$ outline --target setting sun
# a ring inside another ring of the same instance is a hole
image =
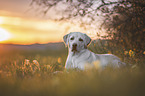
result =
[[[0,28],[0,41],[8,40],[10,37],[10,33],[5,30],[6,29]]]

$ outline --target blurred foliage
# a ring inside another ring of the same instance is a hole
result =
[[[47,14],[47,11],[48,13],[50,9],[55,9],[55,7],[58,7],[62,13],[61,15],[60,18],[56,18],[54,19],[63,20],[72,20],[72,21],[77,19],[80,24],[80,26],[84,26],[87,25],[91,26],[97,22],[98,22],[96,18],[101,18],[102,24],[100,28],[105,29],[106,33],[108,33],[107,35],[102,37],[102,38],[107,39],[111,39],[109,43],[112,47],[121,46],[122,50],[127,51],[131,50],[137,54],[134,56],[141,56],[145,55],[143,53],[145,50],[145,42],[144,44],[145,38],[145,1],[143,0],[32,0],[32,5],[34,4],[39,5],[43,12],[43,13]],[[64,7],[62,11],[60,6],[63,6],[64,4]],[[86,19],[89,18],[89,20],[84,21],[82,20]],[[101,16],[102,17],[104,18],[102,20]],[[56,11],[57,13],[57,10],[53,10]],[[60,15],[61,14],[58,14],[56,15]],[[44,9],[46,9],[46,10],[42,10]],[[98,24],[97,27],[98,29]]]
[[[142,67],[142,63],[144,66],[144,62],[145,62],[143,58],[144,58],[145,55],[143,51],[142,55],[138,55],[134,50],[125,50],[121,47],[123,46],[119,44],[118,45],[116,44],[112,44],[113,41],[109,39],[110,40],[106,40],[98,39],[99,40],[95,40],[90,43],[92,44],[90,44],[88,49],[92,51],[93,52],[97,53],[98,54],[113,54],[119,57],[120,57],[123,62],[127,63],[127,65],[131,65],[129,64],[134,65],[134,64],[137,65],[141,65]]]
[[[113,37],[112,44],[115,43],[114,45],[119,45],[125,50],[130,51],[128,50],[133,50],[136,54],[136,56],[143,56],[143,53],[145,49],[145,42],[144,44],[145,38],[145,5],[145,1],[143,0],[127,0],[114,6],[112,10],[110,11],[109,12],[109,16],[107,13],[106,18],[103,24],[103,26],[107,29],[108,35],[108,36]]]
[[[0,55],[1,56],[0,61],[0,96],[34,96],[32,95],[39,96],[68,96],[93,95],[107,95],[114,96],[118,95],[123,96],[137,96],[139,95],[144,96],[145,78],[145,70],[144,62],[145,62],[144,58],[142,58],[136,59],[133,55],[132,57],[133,51],[131,50],[125,54],[124,55],[124,50],[120,51],[119,52],[124,60],[127,64],[128,65],[123,68],[116,68],[116,69],[109,67],[107,67],[103,70],[99,70],[95,69],[83,71],[77,70],[71,70],[65,71],[64,66],[66,60],[67,54],[67,50],[65,49],[61,49],[56,52],[57,51],[47,50],[42,50],[37,52],[36,50],[23,50],[23,52],[21,52],[22,50],[20,49],[16,51],[13,50],[9,51],[3,51]],[[101,40],[99,41],[93,41],[89,48],[91,50],[100,53],[108,53],[110,52],[110,48],[106,40]],[[115,46],[114,50],[119,50],[119,45],[117,49]],[[49,52],[53,54],[48,54]],[[98,68],[97,64],[96,67]]]
[[[136,66],[133,68],[129,67],[118,69],[107,68],[101,71],[95,70],[79,71],[71,70],[67,72],[63,71],[64,72],[59,72],[55,74],[54,72],[48,72],[46,71],[50,69],[50,66],[48,66],[48,69],[44,71],[42,67],[40,71],[32,75],[30,72],[23,77],[23,79],[20,75],[15,76],[14,74],[9,73],[5,74],[1,70],[0,77],[0,95],[3,96],[10,96],[8,95],[15,96],[34,96],[32,95],[39,96],[67,96],[76,96],[85,95],[83,96],[93,95],[114,96],[139,96],[137,95],[144,96],[144,92],[145,84],[144,79],[145,81],[145,72],[144,67],[140,67]],[[21,71],[17,72],[18,73]]]
[[[0,73],[3,72],[0,75],[5,76],[6,74],[11,75],[13,75],[15,77],[19,77],[23,78],[28,77],[35,76],[35,72],[37,74],[48,74],[55,71],[59,70],[63,70],[64,68],[65,61],[67,56],[67,52],[66,48],[65,48],[58,50],[51,50],[46,48],[45,50],[33,49],[19,49],[16,47],[17,48],[13,48],[10,50],[6,50],[1,48],[0,51]],[[4,46],[3,44],[2,46]],[[10,45],[9,47],[11,47]],[[40,70],[41,68],[41,72]]]

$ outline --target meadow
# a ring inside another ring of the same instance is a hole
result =
[[[131,50],[125,51],[120,48],[114,48],[112,52],[109,46],[105,43],[101,43],[102,45],[92,42],[89,48],[92,51],[98,53],[112,53],[120,57],[127,65],[127,66],[118,69],[118,68],[114,69],[110,67],[107,67],[103,70],[99,70],[95,69],[83,71],[77,70],[64,70],[65,61],[67,57],[67,48],[62,48],[58,50],[47,49],[43,50],[37,50],[15,49],[7,50],[1,48],[0,55],[0,96],[145,96],[145,75],[144,56],[136,57],[135,53]]]

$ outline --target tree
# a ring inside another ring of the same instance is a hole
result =
[[[53,8],[64,5],[65,6],[63,10],[61,10],[61,11],[66,14],[62,14],[60,18],[56,18],[59,20],[65,20],[72,19],[76,19],[76,17],[80,19],[87,18],[89,18],[89,22],[82,22],[82,24],[86,25],[95,24],[96,21],[97,23],[96,17],[98,16],[102,16],[103,18],[101,26],[102,29],[105,29],[108,34],[107,35],[105,38],[111,38],[111,42],[109,43],[114,43],[119,45],[125,50],[132,50],[136,52],[137,54],[142,55],[145,49],[145,5],[145,1],[143,0],[32,0],[32,3],[30,4],[35,4],[41,6],[46,10],[43,11],[46,15],[48,11]]]
[[[122,4],[117,4],[117,5],[113,7],[113,12],[110,13],[116,14],[117,12],[117,15],[113,16],[113,19],[111,20],[109,19],[111,18],[106,16],[106,18],[103,25],[107,28],[108,33],[112,35],[113,33],[113,40],[116,44],[120,44],[125,50],[131,50],[135,51],[137,55],[143,55],[143,53],[145,49],[145,42],[144,44],[145,38],[145,5],[145,1],[143,0],[125,0],[127,1],[123,1]]]

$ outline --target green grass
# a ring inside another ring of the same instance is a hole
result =
[[[24,78],[14,77],[13,76],[5,77],[1,78],[0,83],[0,91],[1,89],[0,95],[3,96],[144,96],[145,82],[145,70],[143,69],[132,69],[128,68],[120,69],[115,69],[107,68],[101,72],[96,71],[96,70],[87,71],[81,72],[83,71],[70,71],[68,74],[67,72],[55,74],[42,74]]]
[[[57,54],[51,50],[47,50],[47,52],[38,52],[40,53],[34,52],[24,52],[22,53],[17,51],[13,52],[5,52],[2,54],[0,54],[0,96],[145,96],[145,73],[144,58],[127,57],[125,56],[123,60],[127,62],[131,62],[132,66],[127,66],[123,68],[117,69],[115,69],[108,67],[103,70],[88,70],[84,71],[74,70],[65,71],[64,66],[67,54],[67,50],[65,48],[64,50],[60,50]],[[40,66],[40,70],[36,69],[35,72],[30,66],[24,67],[26,64],[25,59],[30,59],[29,64],[33,65],[33,60],[37,60],[39,62]],[[57,71],[64,71],[63,72],[53,73]],[[51,55],[48,51],[50,51]]]

